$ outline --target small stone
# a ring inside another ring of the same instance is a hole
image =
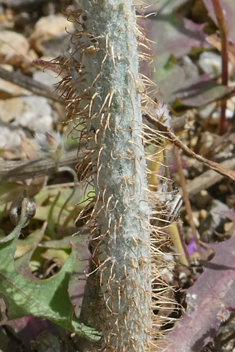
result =
[[[0,100],[0,120],[5,123],[8,123],[12,121],[14,126],[18,126],[25,127],[33,131],[40,132],[51,131],[54,118],[52,114],[56,114],[52,109],[46,98],[43,97],[33,96],[24,97],[12,98],[4,100]]]
[[[1,122],[6,123],[8,123],[12,121],[17,118],[17,117],[24,109],[24,103],[22,99],[18,98],[13,98],[5,100],[0,100],[0,118]]]
[[[10,82],[8,82],[2,79],[0,79],[0,99],[8,99],[12,97],[15,97],[23,95],[27,95],[31,94],[26,90]]]
[[[2,30],[4,31],[0,31],[0,54],[1,54],[8,59],[12,56],[17,55],[26,55],[29,49],[29,44],[26,38],[21,34],[12,31],[6,30]]]
[[[5,126],[1,126],[0,131],[0,149],[10,149],[19,148],[21,145],[21,136],[19,135],[23,134],[23,131],[21,130],[13,130]]]
[[[36,50],[40,52],[44,55],[46,55],[54,57],[60,55],[66,48],[69,44],[71,36],[65,32],[73,33],[74,29],[73,23],[67,21],[67,18],[61,15],[51,15],[49,16],[43,17],[36,23],[34,32],[30,38],[31,44]]]
[[[194,211],[192,212],[193,220],[193,221],[196,227],[199,227],[199,211]],[[188,221],[188,215],[186,215],[185,219]]]
[[[22,88],[17,85],[0,78],[0,99],[10,99],[8,98],[24,95],[30,95],[30,92],[25,89]],[[11,72],[13,71],[13,70],[12,66],[8,65],[2,65],[2,68]]]
[[[216,107],[214,103],[213,104],[209,104],[205,107],[201,108],[198,110],[200,118],[204,120],[208,119],[211,115],[215,109]]]
[[[230,210],[228,206],[225,204],[219,201],[220,200],[213,199],[211,203],[211,205],[210,210],[206,216],[201,222],[200,226],[199,231],[201,235],[201,240],[204,242],[210,242],[214,239],[212,237],[214,233],[214,231],[221,232],[223,231],[223,226],[226,221],[226,217],[220,214],[220,212],[228,210]]]
[[[61,79],[61,77],[57,76],[59,75],[47,69],[42,70],[44,71],[38,70],[36,70],[33,74],[33,78],[34,80],[43,84],[47,86],[47,87],[51,87],[54,91],[55,90],[55,86]]]
[[[200,145],[199,152],[200,155],[205,155],[209,149],[213,146],[215,137],[214,137],[212,133],[208,132],[205,132],[201,133]]]
[[[202,209],[206,209],[210,203],[212,199],[212,198],[206,190],[202,190],[194,196],[194,202],[195,206],[199,209],[204,208]]]
[[[210,78],[216,78],[219,76],[221,76],[222,70],[222,60],[221,55],[218,54],[213,52],[205,51],[201,53],[199,60],[199,65],[203,72],[209,75]],[[229,67],[229,71],[231,72],[232,66],[230,63]]]
[[[179,278],[182,282],[182,280],[187,278],[187,277],[186,273],[182,272],[179,274]]]
[[[234,224],[234,222],[227,222],[229,223],[225,223],[224,226],[224,232],[228,232]]]
[[[172,271],[167,268],[163,268],[161,271],[161,276],[165,281],[170,283],[171,282],[173,281],[174,276],[172,272]]]
[[[192,138],[191,137],[190,144],[190,148],[191,148],[195,147],[198,141],[198,137],[196,136]]]
[[[52,130],[53,118],[52,113],[52,109],[46,98],[42,97],[34,96],[27,97],[23,97],[21,98],[24,103],[24,110],[18,114],[15,120],[15,124],[31,129],[32,131],[43,132]]]
[[[199,219],[201,219],[201,220],[205,218],[207,214],[207,211],[205,209],[201,209],[199,212]]]

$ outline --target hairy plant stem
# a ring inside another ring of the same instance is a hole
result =
[[[82,11],[78,11],[76,21],[77,32],[72,39],[72,56],[70,63],[74,96],[73,104],[76,100],[80,107],[79,116],[86,125],[81,136],[88,141],[88,153],[91,158],[90,171],[87,176],[88,181],[93,177],[95,192],[95,204],[91,219],[87,224],[91,229],[92,263],[86,290],[83,307],[81,317],[102,332],[100,351],[133,351],[137,352],[150,351],[151,317],[151,267],[149,215],[150,211],[148,196],[143,143],[141,134],[142,126],[141,95],[139,91],[138,58],[137,37],[140,33],[137,27],[133,0],[108,0],[104,1],[90,0],[80,0]]]

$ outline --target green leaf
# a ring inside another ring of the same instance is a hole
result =
[[[96,331],[79,323],[76,317],[73,313],[73,308],[67,292],[70,275],[73,270],[75,262],[75,258],[73,250],[59,273],[48,279],[37,281],[31,281],[24,278],[17,273],[14,266],[14,255],[18,239],[15,235],[16,229],[8,236],[0,241],[0,293],[3,297],[7,306],[7,315],[9,319],[14,319],[29,315],[48,319],[59,325],[80,335],[89,335],[85,337],[95,340],[100,338]]]
[[[17,248],[14,256],[15,260],[14,265],[16,272],[21,275],[26,279],[31,279],[29,280],[35,279],[35,277],[30,269],[32,266],[30,262],[32,256],[35,252],[35,250],[37,247],[43,236],[44,232],[43,227],[42,229],[32,232],[28,237],[23,240],[18,240],[17,244]]]
[[[55,232],[56,224],[54,220],[53,222],[53,213],[56,203],[57,203],[60,196],[60,192],[58,192],[50,208],[48,215],[48,231],[50,232],[51,236],[51,237],[55,237]]]
[[[58,265],[63,265],[65,261],[66,261],[68,257],[68,253],[64,250],[56,249],[49,249],[40,255],[45,259],[52,260]]]
[[[0,204],[4,204],[12,201],[23,194],[25,187],[24,185],[20,185],[16,183],[11,183],[5,182],[0,185]]]

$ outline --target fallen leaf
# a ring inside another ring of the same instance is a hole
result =
[[[187,309],[183,317],[176,325],[168,337],[168,341],[171,351],[178,352],[199,352],[210,341],[214,338],[222,322],[228,319],[230,315],[230,310],[235,308],[235,298],[234,294],[235,286],[235,235],[230,240],[215,244],[209,246],[217,253],[213,259],[205,264],[205,269],[203,273],[196,282],[187,292],[186,301],[187,299]]]

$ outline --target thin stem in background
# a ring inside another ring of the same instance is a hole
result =
[[[191,228],[195,243],[196,243],[198,252],[201,256],[202,253],[199,240],[197,236],[197,233],[195,225],[193,219],[192,211],[188,195],[187,191],[186,186],[185,178],[183,172],[181,161],[178,147],[175,145],[174,144],[173,149],[177,165],[178,172],[180,177],[180,182],[182,189],[182,193],[188,217],[189,224]]]
[[[59,224],[60,218],[63,211],[66,207],[66,206],[75,193],[76,188],[78,184],[78,181],[77,174],[72,168],[64,166],[65,167],[62,167],[58,168],[58,172],[62,172],[66,171],[70,173],[73,177],[74,179],[74,183],[73,188],[71,193],[64,203],[60,210],[57,221],[58,226]]]
[[[180,263],[183,265],[188,266],[190,262],[190,258],[189,261],[185,254],[185,246],[181,236],[178,230],[178,225],[176,221],[174,221],[169,225],[168,229],[173,245],[175,246],[176,252],[179,258]],[[163,149],[161,154],[162,156],[163,163],[165,166],[165,177],[170,180],[169,168],[167,167],[166,146],[166,139],[162,138],[162,145]],[[168,192],[172,192],[172,186],[170,183],[168,186]]]
[[[0,78],[4,80],[12,83],[33,93],[33,94],[45,97],[54,101],[60,102],[61,104],[65,104],[64,103],[57,93],[52,92],[48,87],[48,86],[35,80],[20,72],[12,72],[8,71],[5,69],[0,65]]]
[[[190,262],[191,264],[191,259],[186,245],[184,239],[184,237],[182,229],[182,222],[178,220],[176,224],[177,226],[178,232],[181,240],[182,246],[184,250],[185,256],[189,264]]]
[[[228,82],[228,40],[227,36],[228,30],[224,16],[223,10],[221,5],[220,0],[212,0],[213,5],[216,17],[218,22],[218,26],[220,31],[221,40],[221,44],[222,66],[222,83],[223,85],[227,86]],[[221,102],[221,113],[219,125],[218,129],[218,133],[221,135],[225,132],[226,128],[226,100],[225,100]]]
[[[178,230],[177,222],[174,222],[169,225],[168,230],[169,233],[173,244],[174,246],[180,262],[183,265],[188,266],[190,262],[190,258],[189,258],[186,256],[185,245],[182,237]]]

